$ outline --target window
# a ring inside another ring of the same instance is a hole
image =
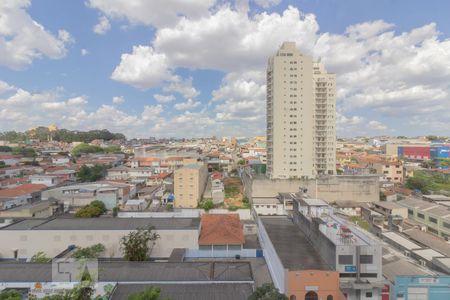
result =
[[[296,300],[296,296],[295,295],[291,295],[289,298],[289,300]]]
[[[332,295],[328,295],[326,299],[329,300],[333,300],[333,296]]]
[[[363,264],[372,264],[373,262],[373,256],[371,255],[360,255],[360,263]]]
[[[339,264],[353,264],[353,255],[339,255],[338,260]]]
[[[437,219],[432,217],[428,217],[429,221],[433,223],[437,224]]]
[[[443,227],[450,229],[450,223],[443,222]]]
[[[408,209],[408,213],[409,215],[413,215],[414,213],[413,213],[413,210],[410,209]],[[450,225],[449,225],[450,226]],[[449,227],[450,228],[450,227]]]
[[[318,296],[316,292],[312,291],[308,291],[310,292],[306,293],[305,298],[305,300],[318,300]]]
[[[372,298],[372,292],[366,292],[366,298]]]
[[[422,219],[424,219],[424,214],[418,213],[417,216]]]

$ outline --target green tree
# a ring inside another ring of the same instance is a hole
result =
[[[208,212],[210,210],[214,208],[214,204],[212,200],[210,199],[205,199],[204,201],[199,204],[199,207],[203,209]]]
[[[12,148],[8,146],[0,146],[0,152],[12,152]]]
[[[39,252],[38,252],[31,257],[31,262],[44,263],[50,262],[52,260],[48,257],[47,257],[45,253],[41,251]]]
[[[117,217],[120,210],[120,208],[116,206],[116,207],[113,208],[112,213],[113,213],[113,217]]]
[[[113,145],[109,146],[105,148],[104,147],[104,152],[109,153],[122,153],[121,151],[121,147],[118,145]]]
[[[152,287],[148,288],[145,288],[143,291],[134,293],[128,296],[128,300],[171,300],[168,298],[161,298],[160,295],[161,289],[157,287]]]
[[[428,189],[429,182],[425,178],[417,176],[415,176],[407,179],[405,186],[410,189],[416,190],[420,190],[421,192],[425,194],[429,193],[429,187]]]
[[[238,162],[239,165],[245,165],[246,164],[246,160],[244,159],[240,159]]]
[[[106,172],[106,170],[109,166],[97,164],[95,166],[89,167],[85,165],[81,166],[77,174],[78,177],[81,182],[93,182],[98,180],[104,177]]]
[[[103,212],[101,213],[105,213],[107,210],[105,205],[102,201],[98,200],[95,200],[91,202],[90,205],[94,207],[98,208]]]
[[[146,261],[154,245],[156,240],[160,238],[160,235],[154,232],[153,231],[154,227],[148,227],[146,228],[140,228],[135,231],[133,231],[121,238],[120,243],[121,249],[124,254],[124,258],[129,261]],[[151,245],[148,244],[151,243]]]
[[[12,153],[15,155],[21,155],[25,157],[36,157],[37,155],[34,149],[33,148],[19,147],[15,147],[13,148],[12,149]]]
[[[3,168],[7,166],[4,161],[0,161],[0,168]]]
[[[101,209],[97,207],[89,205],[86,206],[78,210],[75,215],[78,218],[91,218],[98,217],[103,213]]]
[[[21,300],[22,298],[22,297],[21,293],[15,290],[11,290],[7,291],[0,291],[0,300]]]
[[[73,148],[71,154],[74,156],[80,156],[81,154],[94,153],[103,153],[104,151],[104,149],[98,146],[94,145],[90,145],[85,143],[82,143]]]
[[[88,247],[80,248],[74,251],[73,255],[72,253],[72,258],[81,259],[87,259],[98,258],[105,251],[105,247],[103,244],[99,243]]]
[[[285,295],[280,293],[278,289],[272,284],[270,284],[266,283],[256,289],[248,298],[248,300],[288,300],[288,297]]]

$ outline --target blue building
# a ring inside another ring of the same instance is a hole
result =
[[[435,146],[430,148],[430,155],[431,159],[438,158],[449,158],[450,147],[448,146]]]
[[[402,300],[450,300],[450,276],[437,275],[439,276],[396,276],[394,287],[392,291],[391,299]]]

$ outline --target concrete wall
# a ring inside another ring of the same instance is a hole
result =
[[[263,249],[264,257],[265,259],[275,286],[275,287],[279,289],[281,293],[285,293],[287,290],[287,275],[288,271],[284,267],[265,229],[263,224],[259,218],[257,222],[258,226],[258,235],[260,243]]]
[[[123,255],[120,249],[120,239],[131,231],[125,230],[9,230],[5,228],[0,231],[0,258],[14,258],[13,251],[18,248],[19,258],[29,258],[41,250],[49,257],[53,257],[65,250],[70,245],[76,245],[82,247],[90,246],[101,242],[106,248],[103,257],[122,257]],[[151,257],[169,257],[174,248],[183,248],[198,249],[198,230],[191,229],[189,230],[160,230],[156,231],[161,237],[157,241],[151,253]]]
[[[308,270],[303,270],[301,271],[292,271],[288,272],[288,290],[286,294],[290,298],[293,294],[298,299],[305,299],[305,295],[310,291],[314,292],[318,295],[318,299],[326,300],[330,294],[335,300],[341,299],[341,295],[339,281],[339,273],[334,271]]]
[[[304,180],[271,180],[267,178],[263,178],[259,177],[252,180],[246,179],[242,181],[247,184],[246,191],[252,197],[273,197],[277,196],[279,192],[298,192],[300,188],[308,190],[307,194],[313,198],[319,198],[329,202],[351,201],[358,202],[375,202],[379,201],[379,187],[378,176],[321,176],[317,181],[317,195],[316,192],[316,179]],[[251,187],[247,186],[251,183]]]

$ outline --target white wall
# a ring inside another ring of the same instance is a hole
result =
[[[101,242],[106,248],[104,255],[106,257],[121,257],[123,256],[120,250],[120,239],[131,231],[125,230],[9,230],[5,228],[0,231],[0,258],[14,258],[13,253],[14,249],[19,249],[19,258],[27,258],[32,256],[38,252],[43,251],[48,256],[52,258],[64,250],[70,245],[76,245],[82,247],[90,246]],[[198,229],[192,230],[162,230],[156,231],[161,237],[156,243],[151,254],[152,257],[169,257],[174,248],[181,248],[198,249]]]

